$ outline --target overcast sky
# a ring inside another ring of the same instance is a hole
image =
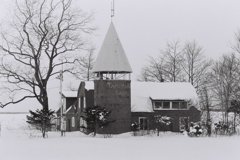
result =
[[[187,41],[196,40],[204,49],[204,54],[209,57],[216,58],[223,54],[230,51],[231,43],[233,43],[234,34],[240,27],[240,0],[115,0],[115,16],[113,20],[123,46],[131,64],[135,78],[139,73],[141,68],[146,62],[148,56],[154,56],[159,54],[160,50],[164,49],[166,42],[179,40],[183,43]],[[110,10],[111,0],[73,0],[75,4],[74,6],[80,8],[85,11],[94,12],[94,19],[93,23],[97,28],[97,29],[94,35],[93,42],[97,48],[96,53],[97,54],[110,23]],[[15,0],[1,0],[0,11],[0,16],[2,21],[9,19],[10,15],[13,11],[13,5]]]

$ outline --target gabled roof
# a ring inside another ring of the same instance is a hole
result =
[[[127,58],[121,43],[114,26],[113,23],[114,22],[111,22],[103,43],[95,63],[93,68],[93,72],[98,73],[98,72],[107,73],[130,73],[133,71],[132,70]]]
[[[77,96],[77,91],[62,91],[62,95],[67,98],[76,98]]]
[[[154,100],[181,100],[190,101],[192,105],[198,108],[198,97],[195,89],[190,83],[184,82],[161,82],[163,83],[155,82],[132,82],[131,85],[131,111],[134,112],[153,112],[152,104],[151,99]]]
[[[94,82],[92,81],[85,81],[85,89],[88,90],[94,90]]]

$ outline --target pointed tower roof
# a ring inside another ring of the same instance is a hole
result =
[[[107,73],[131,73],[132,71],[131,67],[125,53],[120,41],[112,21],[111,23],[108,30],[103,43],[97,58],[93,68],[93,72],[98,73],[98,72]]]

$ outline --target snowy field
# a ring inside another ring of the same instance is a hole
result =
[[[84,135],[78,132],[67,133],[65,137],[60,137],[60,132],[50,132],[47,139],[41,139],[39,133],[31,130],[25,122],[25,115],[0,114],[1,129],[0,146],[0,159],[3,160],[152,160],[150,159],[159,160],[228,160],[239,160],[240,137],[236,136],[232,137],[214,137],[208,138],[204,137],[198,138],[190,138],[184,135],[171,133],[163,134],[158,137],[154,135],[150,136],[143,136],[133,137],[130,133],[114,136],[111,138],[104,138],[101,136],[93,137]]]

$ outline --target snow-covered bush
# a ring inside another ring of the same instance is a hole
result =
[[[191,137],[199,137],[201,134],[202,136],[203,130],[200,124],[198,123],[193,123],[191,122],[189,129],[188,135]]]
[[[159,132],[162,131],[166,131],[170,130],[170,127],[172,123],[172,118],[167,116],[155,115],[157,116],[154,116],[156,126],[157,134],[159,137]]]
[[[214,133],[217,135],[225,135],[229,134],[233,132],[232,130],[232,126],[227,124],[222,121],[217,122],[219,123],[214,123]],[[231,122],[228,123],[231,124]]]
[[[132,124],[131,122],[131,131],[132,131],[134,136],[138,135],[137,134],[136,132],[137,132],[139,128],[139,126],[137,122],[133,122]]]

